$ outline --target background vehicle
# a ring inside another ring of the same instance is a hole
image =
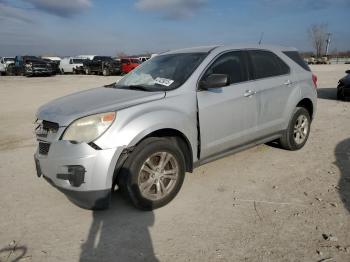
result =
[[[54,73],[55,74],[60,74],[60,70],[59,66],[61,61],[61,58],[59,57],[41,57],[44,61],[49,62],[51,64],[52,70]]]
[[[310,64],[316,64],[316,59],[314,57],[310,57],[308,58],[307,59],[307,63]]]
[[[322,56],[324,57],[320,57],[316,60],[316,64],[330,64],[330,62],[327,56]]]
[[[122,74],[126,74],[128,73],[137,67],[141,64],[140,60],[136,58],[122,58],[121,61],[121,68]]]
[[[5,74],[6,74],[6,70],[8,65],[12,63],[14,63],[14,57],[1,57],[0,60],[0,75]]]
[[[138,57],[138,58],[140,61],[142,63],[150,59],[150,57],[146,56],[141,56],[143,57]]]
[[[195,167],[237,151],[271,141],[278,141],[283,149],[294,150],[302,149],[308,138],[312,120],[315,114],[317,101],[316,88],[317,79],[295,49],[269,46],[221,46],[193,48],[169,52],[159,55],[144,63],[122,79],[118,83],[77,93],[53,101],[41,107],[37,112],[36,132],[39,145],[35,155],[38,177],[42,176],[80,206],[93,209],[109,207],[112,188],[117,184],[136,207],[147,210],[160,207],[171,201],[179,191],[184,180],[185,172],[192,172]]]
[[[7,67],[7,74],[11,75],[26,76],[50,76],[55,74],[55,72],[53,71],[51,63],[44,60],[38,57],[32,56],[16,56],[15,58],[15,62]]]
[[[121,70],[121,66],[119,62],[107,56],[94,56],[92,60],[85,60],[83,64],[84,64],[84,69],[86,74],[88,75],[92,73],[99,74],[101,74],[105,76],[117,74],[120,74]]]
[[[350,70],[348,70],[344,73],[348,74],[346,76],[339,80],[337,88],[337,99],[341,100],[345,100],[346,98],[350,98]]]
[[[62,74],[66,73],[81,74],[85,72],[84,69],[84,62],[86,59],[70,57],[68,58],[63,58],[60,63],[60,71]]]

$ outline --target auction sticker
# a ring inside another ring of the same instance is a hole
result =
[[[167,86],[167,87],[171,85],[174,81],[174,80],[163,78],[158,77],[155,79],[155,83],[160,85]]]

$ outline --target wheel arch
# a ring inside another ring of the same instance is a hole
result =
[[[297,107],[302,107],[306,109],[309,113],[311,121],[312,119],[313,121],[314,107],[312,100],[308,98],[302,98],[304,99],[300,100],[296,106]]]
[[[186,172],[193,172],[193,150],[190,142],[186,135],[180,131],[176,129],[172,128],[163,128],[151,131],[148,133],[143,135],[143,137],[123,150],[118,159],[115,167],[112,181],[113,187],[114,187],[118,180],[118,176],[120,171],[123,166],[129,155],[134,149],[136,147],[143,141],[148,138],[155,137],[164,137],[168,138],[173,139],[175,143],[177,143],[184,155],[185,164]]]
[[[193,152],[192,147],[188,139],[183,133],[176,129],[170,128],[162,128],[164,129],[159,129],[152,132],[147,135],[140,140],[136,145],[136,146],[144,140],[151,137],[166,137],[172,139],[177,143],[184,155],[186,167],[186,171],[188,172],[192,172],[193,170]]]

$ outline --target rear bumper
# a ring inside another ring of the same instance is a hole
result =
[[[47,155],[40,154],[39,147],[34,156],[36,163],[38,177],[41,176],[51,184],[63,193],[73,202],[79,206],[84,208],[95,209],[104,208],[108,207],[112,186],[115,167],[123,148],[117,148],[101,150],[97,150],[85,143],[77,144],[73,144],[68,141],[60,141],[51,142]],[[78,167],[78,172],[74,171]]]

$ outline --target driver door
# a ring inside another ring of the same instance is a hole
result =
[[[206,90],[198,90],[197,93],[201,146],[201,159],[213,156],[226,150],[228,150],[253,140],[257,137],[257,131],[258,103],[255,94],[255,90],[253,82],[249,81],[249,74],[247,64],[246,53],[243,51],[230,51],[219,56],[210,66],[200,80],[203,81],[211,74],[225,74],[229,76],[229,85],[219,88],[209,88]]]

